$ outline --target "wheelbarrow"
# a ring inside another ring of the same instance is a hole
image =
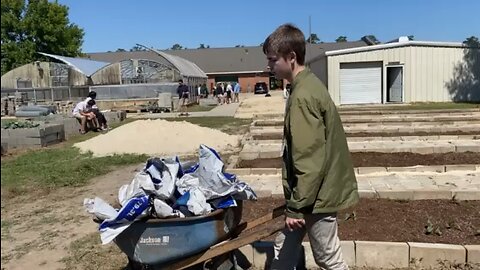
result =
[[[283,215],[284,205],[276,208],[270,213],[252,221],[240,223],[242,212],[242,204],[240,200],[237,207],[225,209],[218,209],[207,215],[195,217],[167,219],[152,219],[134,222],[124,231],[115,238],[114,242],[128,257],[129,263],[127,269],[183,269],[196,266],[203,270],[203,264],[209,262],[225,260],[224,255],[241,247],[269,236],[282,229],[283,225],[271,226],[264,229],[239,236],[242,231],[249,230]]]

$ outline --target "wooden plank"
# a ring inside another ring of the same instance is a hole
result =
[[[177,262],[165,267],[164,269],[180,270],[206,261],[220,255],[234,250],[246,245],[267,237],[283,229],[285,224],[281,223],[266,228],[261,230],[252,232],[244,236],[228,241],[223,244],[210,249],[203,253],[197,254],[178,262]]]
[[[248,230],[257,226],[265,223],[278,217],[283,215],[284,214],[285,204],[282,205],[274,209],[269,213],[263,216],[252,221],[244,222],[240,224],[235,228],[235,232],[232,234],[235,236],[239,235],[242,231]]]

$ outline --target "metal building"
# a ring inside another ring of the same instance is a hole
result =
[[[369,104],[392,103],[432,102],[448,102],[453,101],[480,102],[480,68],[479,49],[468,47],[461,43],[410,41],[406,38],[400,38],[398,41],[391,43],[326,52],[328,64],[328,89],[332,98],[336,104]]]
[[[194,86],[207,83],[207,75],[195,64],[180,57],[168,54],[160,51],[152,50],[153,59],[141,59],[125,58],[115,62],[98,61],[81,58],[75,58],[43,53],[39,53],[58,62],[42,62],[38,61],[18,67],[4,74],[1,78],[1,91],[2,97],[20,93],[24,96],[26,101],[39,102],[47,102],[74,100],[84,98],[90,90],[96,90],[100,99],[156,98],[160,92],[170,92],[174,93],[179,79],[183,79],[185,83],[189,86],[193,96],[195,96]]]

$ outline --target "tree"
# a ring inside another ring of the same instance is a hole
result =
[[[115,51],[118,52],[126,52],[126,50],[122,48],[119,48]]]
[[[381,42],[374,36],[376,35],[367,35],[363,37],[362,40],[366,39],[370,42],[375,44],[379,44]]]
[[[174,44],[171,48],[171,50],[180,50],[184,48],[179,44],[177,43],[178,44]]]
[[[408,37],[409,41],[411,41],[415,39],[414,35],[409,35]]]
[[[336,40],[337,43],[342,42],[347,42],[347,37],[345,36],[339,36]]]
[[[311,36],[305,40],[307,41],[305,42],[315,44],[319,42],[320,40],[318,36],[316,35],[318,34],[313,33],[309,35]]]
[[[83,41],[84,31],[76,25],[69,22],[68,15],[68,7],[55,2],[50,2],[47,0],[30,0],[26,4],[24,0],[1,0],[1,71],[2,75],[10,70],[39,58],[35,53],[42,52],[73,57],[80,55]]]
[[[242,48],[246,46],[243,45],[235,45],[236,49],[237,48],[243,47]]]
[[[459,61],[454,68],[454,78],[447,82],[446,85],[452,98],[456,102],[480,102],[480,96],[480,43],[479,38],[475,36],[471,36],[463,41],[464,46],[463,53],[464,51],[463,61]]]
[[[137,45],[133,46],[130,50],[130,52],[137,51],[146,51],[147,49],[139,45]]]
[[[196,49],[205,49],[205,47],[206,49],[205,44],[200,44],[200,46]]]

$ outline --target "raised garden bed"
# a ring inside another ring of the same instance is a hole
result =
[[[354,166],[355,167],[400,167],[420,165],[443,165],[447,164],[451,165],[460,164],[480,164],[480,153],[466,152],[437,153],[429,154],[419,154],[406,152],[390,153],[362,152],[350,153]],[[277,158],[266,158],[250,160],[241,160],[237,165],[238,168],[282,168],[282,157]]]
[[[341,240],[374,241],[409,242],[443,243],[467,245],[480,244],[480,201],[463,201],[459,202],[450,200],[431,200],[401,201],[381,199],[361,199],[359,203],[350,209],[338,212],[339,228],[339,236]],[[268,198],[261,198],[256,202],[245,201],[242,217],[245,221],[252,220],[266,214],[276,207],[282,205],[285,200],[281,197],[272,197]],[[284,222],[283,218],[278,218],[274,221],[280,224]],[[266,240],[274,240],[273,236]]]
[[[447,132],[411,132],[413,133],[405,132],[384,132],[364,133],[366,132],[348,133],[347,131],[347,137],[387,137],[410,136],[427,136],[450,135],[479,135],[480,131],[465,132],[461,131],[451,131]],[[279,132],[280,133],[275,133],[257,134],[251,136],[255,140],[281,140],[283,137],[283,133]]]

